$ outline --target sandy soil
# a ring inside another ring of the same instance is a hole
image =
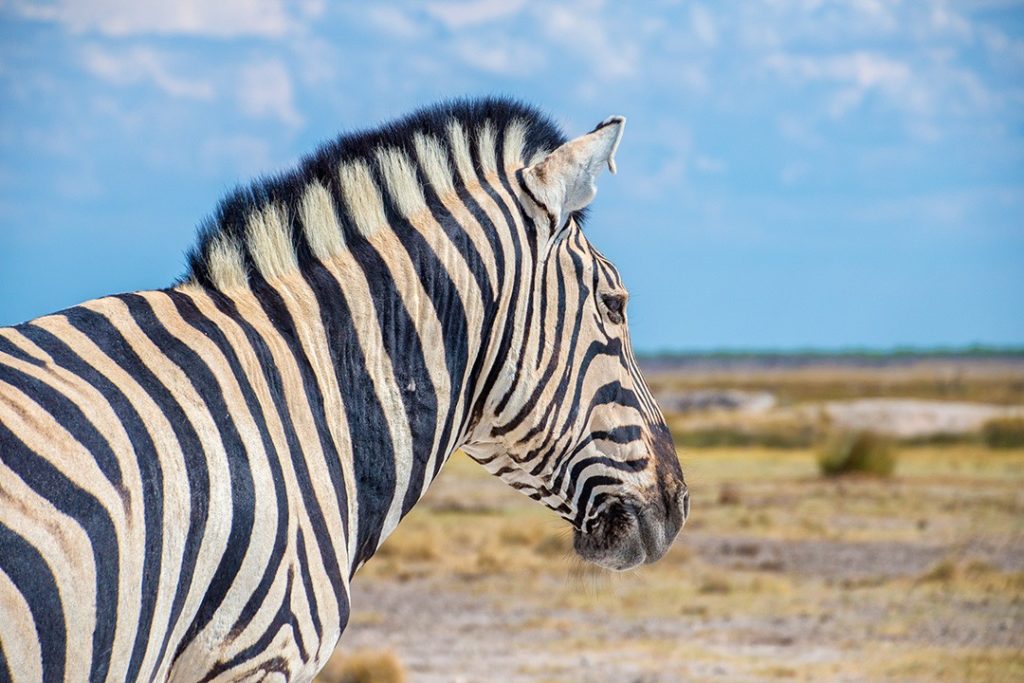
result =
[[[772,571],[797,570],[828,595],[811,613],[707,615],[700,612],[672,617],[609,618],[593,611],[546,607],[535,582],[528,597],[517,587],[516,577],[508,577],[507,590],[514,598],[495,596],[490,588],[476,591],[470,580],[455,588],[445,577],[400,582],[372,580],[357,584],[354,618],[340,645],[341,649],[377,648],[386,643],[407,667],[411,681],[426,683],[581,681],[589,683],[654,683],[696,680],[752,681],[796,677],[799,665],[821,663],[838,665],[829,681],[875,681],[870,675],[857,672],[856,660],[863,637],[894,646],[1017,648],[1024,646],[1024,608],[995,599],[976,600],[952,594],[911,632],[895,633],[878,629],[888,613],[908,607],[901,596],[883,596],[872,590],[828,590],[842,578],[916,576],[948,549],[934,547],[902,548],[886,544],[841,547],[828,543],[766,543],[755,539],[707,537],[693,539],[693,546],[711,562],[735,568],[762,561],[759,556],[785,557],[779,569],[771,559]],[[549,578],[539,584],[550,591],[584,590],[566,578]],[[1024,567],[1019,548],[1010,560],[1018,570]],[[687,657],[692,650],[702,650],[706,658],[694,661]],[[758,670],[750,671],[749,658],[759,662]]]

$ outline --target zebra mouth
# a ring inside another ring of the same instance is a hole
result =
[[[623,571],[634,568],[642,564],[655,562],[665,554],[678,529],[669,534],[665,523],[649,506],[642,506],[632,501],[616,500],[608,505],[582,530],[574,529],[574,549],[581,558],[604,568],[616,571]]]

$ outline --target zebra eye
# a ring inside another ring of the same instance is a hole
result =
[[[612,323],[619,324],[623,322],[624,318],[625,296],[621,294],[603,294],[602,300],[607,311],[608,317]]]

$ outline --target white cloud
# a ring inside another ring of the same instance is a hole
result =
[[[467,27],[491,22],[509,17],[519,13],[525,5],[525,0],[472,0],[467,2],[433,2],[427,3],[426,8],[427,13],[440,21],[448,28],[452,30],[462,29]]]
[[[101,96],[96,96],[92,102],[92,110],[100,117],[112,123],[121,132],[137,133],[144,128],[147,122],[147,118],[144,113],[137,108],[126,108],[118,99]]]
[[[700,5],[691,5],[691,22],[694,34],[699,42],[706,46],[712,47],[718,44],[718,34],[713,16],[707,9]]]
[[[969,22],[959,15],[949,10],[949,8],[941,4],[937,4],[932,7],[929,19],[930,28],[935,32],[948,34],[968,41],[973,35],[973,30]]]
[[[480,70],[507,76],[523,76],[532,73],[544,65],[545,60],[544,53],[534,45],[524,41],[520,42],[506,39],[489,40],[473,38],[459,41],[455,46],[456,52],[465,63]]]
[[[199,151],[199,159],[201,167],[207,174],[215,175],[227,172],[246,178],[273,169],[270,147],[265,139],[247,135],[223,135],[209,139],[202,144]]]
[[[779,116],[777,126],[778,130],[783,139],[809,149],[818,149],[825,145],[825,140],[809,123],[789,114],[783,114]]]
[[[154,49],[146,47],[136,47],[120,53],[115,53],[94,45],[85,47],[82,54],[82,66],[89,73],[107,82],[122,86],[148,82],[172,97],[201,100],[213,99],[215,91],[212,84],[202,80],[191,79],[173,74],[167,63],[167,56]]]
[[[53,179],[54,189],[60,197],[70,200],[86,200],[98,198],[104,194],[104,188],[97,175],[96,170],[89,165],[83,165],[83,167],[76,170],[65,170],[58,173]]]
[[[326,0],[299,0],[298,4],[300,11],[304,16],[312,18],[318,18],[324,15],[327,8],[327,4]]]
[[[472,68],[503,76],[532,76],[542,68],[557,61],[582,64],[586,80],[576,80],[574,92],[596,89],[602,83],[635,75],[644,56],[654,57],[641,48],[641,43],[653,33],[664,29],[665,22],[642,15],[622,11],[603,0],[572,0],[532,5],[522,0],[481,0],[459,1],[444,0],[429,2],[420,9],[407,6],[375,5],[358,13],[358,19],[367,22],[382,34],[408,40],[422,40],[436,34],[423,20],[425,15],[438,21],[452,34],[453,49],[447,53]],[[711,15],[698,10],[697,19],[704,39],[715,39]],[[703,74],[693,67],[681,70],[679,81],[688,84],[703,83]],[[510,27],[514,18],[520,21]]]
[[[639,198],[651,200],[660,199],[678,194],[687,184],[689,170],[694,161],[695,156],[692,130],[684,122],[671,118],[665,118],[656,122],[646,130],[635,131],[637,140],[629,142],[639,147],[646,147],[654,154],[643,166],[631,169],[630,173],[622,177],[630,193]]]
[[[286,68],[280,61],[268,60],[243,66],[237,95],[239,104],[244,113],[255,118],[267,118],[276,119],[290,127],[299,127],[303,122],[303,118],[296,109],[293,99],[293,90],[291,78]]]
[[[779,175],[780,181],[787,186],[794,186],[808,176],[810,169],[809,165],[805,162],[801,161],[786,163],[782,168]]]
[[[386,34],[395,37],[405,39],[416,39],[426,34],[422,23],[408,13],[397,7],[385,5],[373,5],[365,9],[365,18],[373,25]]]
[[[1004,32],[989,26],[981,28],[982,41],[987,50],[991,52],[995,58],[1007,63],[1008,68],[1024,69],[1024,40],[1009,38]]]
[[[700,154],[695,157],[694,162],[695,169],[703,173],[711,175],[715,175],[723,173],[727,170],[727,165],[725,161],[719,158],[707,155]]]
[[[776,52],[765,59],[765,66],[785,78],[798,83],[819,81],[837,84],[841,88],[830,98],[829,111],[834,117],[839,118],[858,106],[870,90],[882,90],[896,100],[906,101],[907,94],[922,94],[907,87],[911,83],[912,72],[908,64],[880,55],[867,52],[855,52],[850,54],[831,56],[797,56]]]
[[[879,31],[890,31],[896,29],[899,23],[893,12],[895,4],[887,0],[854,0],[851,4],[853,10],[868,20],[872,29]]]
[[[335,45],[331,42],[318,37],[307,37],[294,43],[291,47],[294,58],[294,69],[300,82],[306,85],[318,86],[331,83],[337,79],[339,71],[339,65],[344,61]]]
[[[291,29],[294,23],[281,0],[92,0],[85,2],[78,0],[56,0],[52,2],[21,0],[13,8],[24,18],[61,23],[74,32],[93,31],[112,36],[127,36],[145,34],[171,34],[222,37],[247,36],[281,37]],[[306,13],[317,8],[307,2]]]
[[[835,56],[807,57],[776,54],[769,57],[766,62],[769,67],[786,76],[801,80],[827,80],[852,83],[865,88],[880,86],[889,87],[900,86],[910,78],[910,69],[906,64],[880,55],[866,52],[855,52],[848,54]]]
[[[555,5],[546,5],[537,18],[552,45],[572,51],[589,64],[598,80],[609,80],[628,77],[635,73],[641,56],[640,48],[629,40],[629,34],[609,25],[612,19],[600,11],[601,4],[582,2],[577,4]]]

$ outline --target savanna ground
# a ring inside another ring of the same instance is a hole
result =
[[[857,475],[825,479],[817,467],[818,447],[774,448],[739,446],[679,449],[694,507],[681,539],[661,562],[621,575],[591,569],[574,558],[566,525],[457,453],[423,500],[354,580],[352,619],[324,681],[444,683],[476,681],[622,683],[698,681],[1024,681],[1024,448],[989,449],[972,433],[953,439],[947,434],[930,446],[917,439],[899,446],[897,470],[888,478]],[[847,387],[864,377],[838,378],[831,369],[827,379],[843,388],[842,398],[870,396],[921,397],[921,386],[899,393],[894,373],[880,375],[888,390],[881,394],[864,384],[852,394]],[[993,380],[992,403],[1015,404],[1022,374],[1014,368]],[[781,410],[811,400],[831,400],[837,395],[792,379],[792,372],[779,381],[814,398],[780,398]],[[699,385],[763,389],[722,372],[702,379]],[[987,395],[961,373],[972,401]],[[658,374],[651,384],[679,383],[679,375]]]

